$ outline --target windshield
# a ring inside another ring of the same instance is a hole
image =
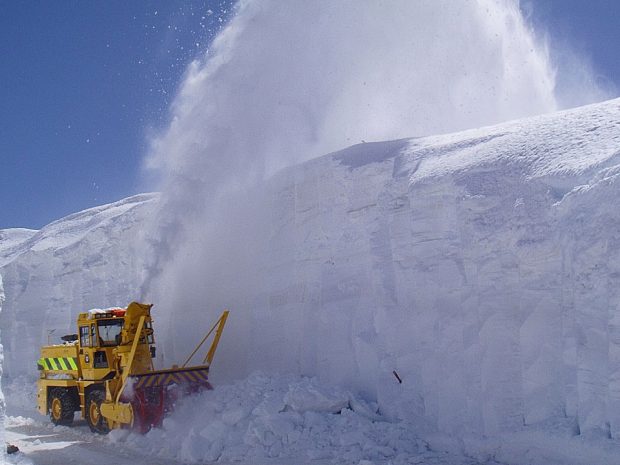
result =
[[[101,346],[116,346],[120,344],[121,337],[120,335],[123,327],[124,319],[115,319],[113,320],[100,320],[97,322],[100,341]]]

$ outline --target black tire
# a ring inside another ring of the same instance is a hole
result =
[[[66,388],[53,388],[49,390],[48,406],[51,420],[54,425],[63,425],[67,426],[72,424],[76,407],[75,399],[70,390]]]
[[[101,390],[97,389],[89,392],[86,398],[86,407],[85,411],[86,421],[92,432],[100,434],[107,434],[110,430],[107,421],[100,411],[100,405],[105,399],[105,393]]]

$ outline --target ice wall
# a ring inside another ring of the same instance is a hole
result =
[[[265,253],[249,260],[242,244],[224,241],[212,258],[194,247],[195,261],[208,264],[202,274],[187,268],[185,288],[193,288],[177,311],[165,315],[166,347],[177,350],[169,360],[192,349],[186,341],[200,338],[199,321],[208,321],[226,306],[233,311],[213,374],[221,378],[242,376],[255,369],[299,372],[345,386],[379,401],[381,410],[391,416],[418,419],[436,429],[457,434],[495,434],[552,418],[573,417],[578,431],[620,437],[619,397],[620,351],[618,332],[619,236],[620,100],[599,105],[446,136],[359,145],[280,172],[268,183],[266,200],[252,192],[247,201],[262,202],[266,218],[247,217],[245,222],[225,219],[226,208],[236,216],[235,202],[224,204],[217,221],[244,228],[255,233],[255,245]],[[209,283],[209,299],[197,308],[190,303],[202,293],[205,281]],[[228,272],[225,260],[245,264],[234,272]],[[393,370],[404,380],[399,385]]]
[[[143,262],[138,252],[143,238],[143,226],[156,198],[153,194],[145,194],[77,213],[49,224],[39,231],[23,230],[0,230],[0,273],[4,278],[6,298],[0,320],[5,352],[5,376],[11,378],[22,375],[36,376],[36,362],[41,344],[58,343],[62,335],[74,333],[77,314],[90,308],[102,308],[126,304],[138,298],[138,289],[143,276]]]

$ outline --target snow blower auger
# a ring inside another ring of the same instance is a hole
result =
[[[92,310],[78,315],[77,321],[78,333],[62,337],[64,344],[42,347],[38,367],[40,374],[38,382],[38,411],[45,415],[49,414],[52,422],[57,425],[68,425],[72,423],[75,411],[79,411],[93,432],[106,433],[111,429],[125,427],[141,433],[146,433],[153,427],[161,426],[164,416],[172,410],[177,398],[212,388],[208,381],[208,373],[223,331],[229,311],[224,312],[181,367],[175,366],[169,369],[155,370],[152,361],[155,355],[152,321],[150,313],[152,305],[133,302],[125,309]],[[201,365],[187,366],[193,357],[213,333],[213,339],[210,347]]]

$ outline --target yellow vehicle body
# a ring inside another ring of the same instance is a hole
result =
[[[93,432],[106,433],[112,428],[131,427],[140,432],[146,432],[153,426],[160,425],[164,414],[169,411],[178,396],[204,389],[209,389],[208,372],[229,312],[224,312],[183,366],[162,370],[155,370],[152,361],[155,351],[151,312],[152,305],[133,302],[125,309],[120,308],[80,313],[77,319],[77,334],[63,338],[66,343],[41,347],[41,357],[37,363],[39,371],[37,406],[40,414],[49,415],[53,423],[67,425],[72,423],[75,412],[79,412]],[[212,332],[215,336],[202,365],[187,367],[189,361]]]

